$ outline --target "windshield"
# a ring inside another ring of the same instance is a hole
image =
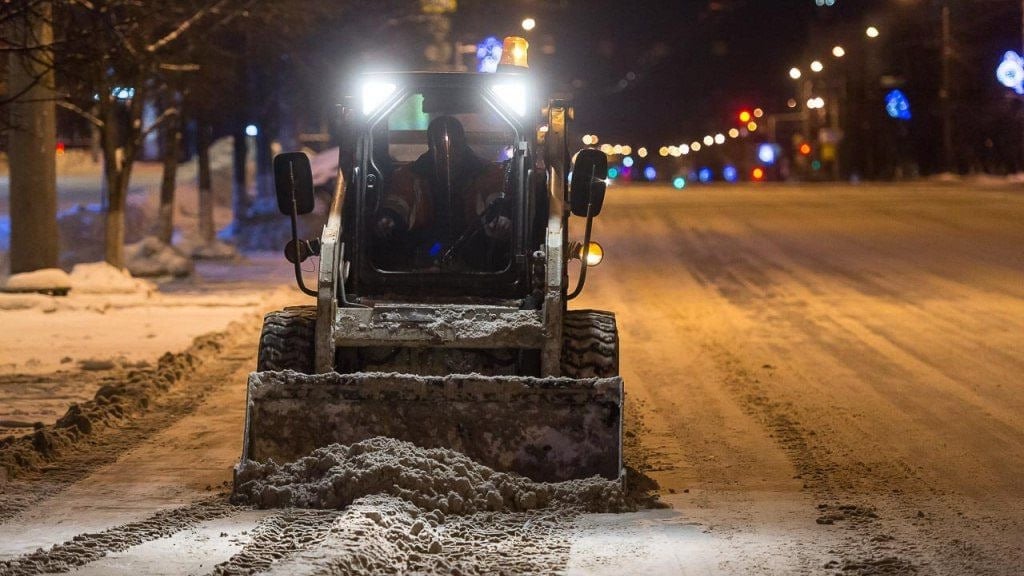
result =
[[[515,129],[492,110],[480,94],[464,90],[432,89],[410,94],[372,129],[372,153],[370,171],[380,184],[374,186],[367,203],[371,262],[377,270],[393,272],[439,272],[444,271],[497,272],[506,269],[510,262],[510,241],[515,223],[511,159],[516,139]]]

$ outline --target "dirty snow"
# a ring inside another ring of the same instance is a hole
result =
[[[246,462],[240,469],[237,477],[239,500],[263,507],[343,508],[362,496],[377,494],[388,494],[405,499],[423,510],[432,510],[442,514],[470,514],[480,511],[521,511],[552,507],[599,512],[620,511],[630,508],[619,482],[597,477],[558,483],[538,483],[517,475],[499,472],[477,463],[460,453],[449,449],[427,449],[393,438],[376,437],[347,446],[336,444],[315,450],[311,455],[289,464]]]
[[[181,277],[187,276],[192,273],[194,267],[191,259],[174,246],[166,244],[154,236],[148,236],[136,243],[125,246],[125,264],[128,271],[135,276],[156,277],[166,276]]]

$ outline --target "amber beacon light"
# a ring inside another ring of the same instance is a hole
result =
[[[499,64],[499,70],[504,69],[508,70],[509,68],[524,69],[528,69],[528,49],[529,45],[525,38],[514,36],[509,36],[504,38],[502,54]]]

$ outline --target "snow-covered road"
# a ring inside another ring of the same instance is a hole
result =
[[[573,307],[612,309],[618,317],[627,392],[630,462],[644,462],[670,508],[631,513],[572,516],[496,514],[413,523],[401,503],[381,498],[341,512],[255,511],[228,505],[218,491],[229,480],[241,435],[245,373],[253,363],[258,325],[252,322],[219,340],[217,352],[196,351],[199,360],[149,414],[122,431],[109,432],[38,474],[8,481],[0,497],[0,574],[33,574],[81,566],[84,573],[321,573],[372,572],[493,573],[497,571],[584,574],[1014,574],[1024,572],[1024,331],[1024,193],[1010,188],[975,189],[950,185],[877,186],[841,187],[612,187],[594,233],[608,254]]]

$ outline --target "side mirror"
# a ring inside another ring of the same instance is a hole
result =
[[[593,149],[583,149],[576,156],[572,171],[572,179],[570,183],[570,206],[572,214],[583,217],[596,216],[600,213],[602,207],[606,189],[606,181],[608,174],[607,156],[601,151]]]
[[[290,152],[277,155],[274,159],[275,188],[279,210],[286,215],[297,214],[306,214],[312,212],[314,208],[313,177],[309,157],[303,152]]]

